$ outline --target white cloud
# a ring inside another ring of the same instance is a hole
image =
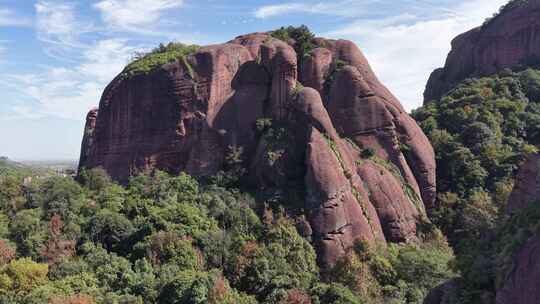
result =
[[[0,8],[0,27],[25,26],[29,26],[31,25],[31,21],[26,18],[20,17],[21,16],[16,16],[14,12],[12,10],[5,8]]]
[[[294,12],[306,12],[310,11],[310,6],[306,4],[300,3],[286,3],[288,4],[269,5],[258,8],[255,12],[255,16],[258,18],[266,18]]]
[[[267,5],[259,7],[252,14],[257,18],[263,19],[272,17],[276,17],[296,13],[301,13],[325,15],[344,17],[353,17],[373,13],[369,8],[375,5],[389,5],[380,0],[364,0],[360,1],[356,0],[335,0],[333,1],[309,2],[292,2]],[[402,0],[400,1],[407,2],[412,0]],[[391,3],[391,7],[398,4]]]
[[[379,0],[366,0],[362,1],[352,0],[342,0],[340,1],[311,3],[303,2],[291,2],[287,3],[263,6],[256,9],[254,12],[255,17],[262,19],[295,13],[302,13],[317,14],[332,15],[346,17],[356,16],[366,12],[364,8],[373,3]]]
[[[183,6],[183,0],[102,0],[93,6],[100,11],[102,18],[110,27],[121,30],[138,31],[143,27],[151,26],[160,20],[161,15],[168,10],[178,8]]]
[[[98,105],[102,93],[105,87],[125,66],[136,50],[148,50],[148,45],[140,45],[127,38],[132,36],[108,31],[107,35],[102,29],[87,21],[79,14],[74,3],[56,0],[40,0],[35,4],[36,18],[36,30],[38,38],[43,44],[44,53],[66,63],[53,66],[40,66],[41,72],[26,74],[8,74],[0,75],[0,85],[10,88],[12,97],[8,115],[1,115],[0,120],[8,117],[34,119],[42,117],[55,117],[82,120],[89,109]],[[144,24],[155,22],[157,24],[149,24],[149,31],[152,26],[158,25],[163,10],[181,6],[183,1],[161,0],[102,0],[95,5],[101,10],[103,19],[112,27],[137,26],[137,33],[142,33]],[[176,32],[176,36],[166,36],[171,38],[182,35]],[[192,39],[198,36],[192,35]]]
[[[400,100],[406,109],[410,110],[420,106],[423,101],[423,92],[429,76],[434,69],[443,66],[446,57],[450,49],[450,41],[459,34],[482,24],[485,18],[492,15],[502,5],[508,0],[473,0],[448,6],[445,14],[420,18],[410,14],[404,14],[376,20],[359,20],[324,35],[336,38],[346,38],[355,41],[366,55],[378,76]],[[425,10],[433,8],[429,7]]]
[[[49,67],[43,73],[10,75],[3,82],[19,93],[22,97],[20,102],[11,107],[15,117],[34,118],[48,116],[82,120],[88,110],[98,104],[102,91],[115,74],[119,73],[125,65],[135,48],[126,45],[125,41],[117,39],[109,39],[97,42],[93,47],[87,49],[83,55],[82,63],[71,68],[65,68]]]
[[[89,29],[84,25],[77,21],[74,11],[74,6],[69,3],[62,3],[47,1],[40,1],[35,4],[36,18],[37,22],[36,27],[38,38],[42,41],[70,47],[76,47],[80,46],[78,39],[79,35]]]
[[[83,56],[87,59],[81,65],[77,67],[77,71],[81,74],[92,79],[94,79],[100,83],[106,83],[112,80],[113,76],[123,69],[129,59],[135,51],[142,48],[128,45],[126,41],[121,39],[106,39],[98,42],[96,46],[85,51]]]

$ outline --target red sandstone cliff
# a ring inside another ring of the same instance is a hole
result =
[[[238,37],[225,44],[204,47],[186,59],[166,64],[148,73],[127,77],[120,75],[107,87],[100,102],[99,111],[89,113],[82,149],[80,167],[104,167],[115,180],[125,182],[129,176],[146,169],[156,168],[176,173],[184,170],[194,175],[211,175],[224,168],[224,159],[229,147],[241,147],[245,165],[259,188],[285,187],[290,180],[300,180],[306,192],[305,202],[311,233],[322,265],[331,265],[351,247],[356,240],[403,242],[416,238],[416,224],[425,220],[425,205],[430,206],[435,200],[435,162],[433,150],[425,135],[392,94],[378,80],[360,50],[351,41],[316,38],[313,42],[317,46],[299,66],[293,40],[287,43],[271,37],[266,33],[256,33]],[[269,118],[286,129],[284,139],[274,140],[256,134],[255,123],[260,118]],[[375,153],[374,158],[361,157],[362,151],[369,148]],[[280,156],[269,162],[268,153]]]
[[[439,98],[460,82],[466,78],[490,75],[498,72],[505,68],[511,68],[521,64],[534,62],[539,63],[540,55],[540,0],[518,1],[511,2],[503,12],[482,26],[471,30],[456,37],[452,42],[452,48],[447,58],[444,68],[435,70],[431,75],[424,94],[424,101],[428,102]]]
[[[513,262],[512,268],[503,281],[503,285],[497,292],[496,304],[536,304],[540,302],[540,289],[538,285],[540,281],[540,233],[537,233],[532,236],[519,248],[514,253],[512,258]],[[507,213],[509,214],[520,211],[526,208],[531,204],[540,202],[540,154],[534,154],[529,156],[527,160],[522,166],[516,179],[516,183],[509,199],[508,204]]]

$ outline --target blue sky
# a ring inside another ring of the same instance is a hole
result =
[[[125,65],[136,51],[147,50],[161,42],[174,41],[201,44],[221,43],[243,33],[271,30],[281,26],[306,24],[319,36],[350,39],[356,42],[366,55],[380,79],[395,93],[408,110],[418,107],[422,102],[422,92],[430,72],[435,68],[443,65],[453,36],[481,24],[485,18],[493,14],[507,0],[344,0],[320,1],[292,0],[288,1],[252,0],[92,0],[69,1],[48,0],[0,0],[0,154],[19,160],[67,159],[78,157],[86,112],[98,104],[102,90]]]

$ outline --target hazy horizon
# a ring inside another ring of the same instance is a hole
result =
[[[284,25],[306,24],[319,36],[354,40],[365,54],[380,79],[397,96],[408,111],[421,105],[423,89],[431,71],[443,65],[452,39],[458,34],[479,25],[507,0],[422,0],[382,1],[337,0],[332,3],[320,1],[236,1],[232,4],[222,0],[149,0],[35,1],[0,0],[0,70],[0,89],[5,93],[0,107],[0,138],[4,143],[0,149],[0,155],[16,160],[78,159],[84,124],[84,117],[90,108],[97,106],[102,90],[124,66],[136,51],[147,50],[162,42],[177,41],[204,45],[228,41],[238,35],[251,32],[272,30]]]

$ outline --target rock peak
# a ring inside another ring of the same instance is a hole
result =
[[[424,93],[424,102],[437,100],[464,79],[492,75],[506,68],[514,68],[520,65],[531,65],[540,64],[540,0],[513,0],[501,8],[500,13],[488,20],[481,26],[466,32],[456,37],[451,43],[452,48],[448,56],[444,67],[436,70],[431,74]]]
[[[88,168],[103,167],[115,180],[125,183],[130,176],[145,170],[159,169],[174,173],[185,171],[196,176],[208,176],[227,169],[227,154],[232,149],[241,153],[241,161],[250,179],[258,189],[289,189],[293,183],[305,193],[304,202],[312,239],[318,250],[321,266],[332,265],[352,247],[355,241],[363,239],[372,242],[402,242],[416,239],[416,225],[426,220],[424,207],[433,204],[435,197],[435,162],[433,150],[426,136],[393,95],[376,77],[362,52],[351,41],[317,38],[303,29],[280,29],[279,37],[273,32],[242,35],[224,44],[186,50],[185,46],[170,46],[177,56],[148,70],[145,62],[137,62],[137,73],[119,75],[107,88],[100,102],[99,111],[89,113],[82,146],[80,166]],[[167,58],[170,53],[160,53],[151,58]]]

